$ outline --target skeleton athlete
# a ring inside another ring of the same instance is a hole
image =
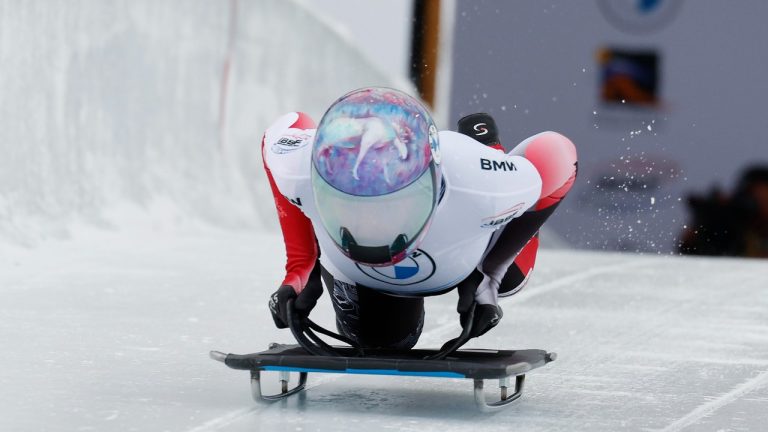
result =
[[[518,292],[526,283],[535,264],[539,229],[571,188],[576,176],[576,149],[568,138],[554,132],[543,132],[524,140],[507,153],[503,151],[493,119],[486,114],[472,114],[459,120],[459,133],[448,130],[437,133],[429,113],[416,99],[391,89],[367,88],[348,93],[330,106],[318,126],[304,113],[288,113],[266,131],[262,148],[266,172],[274,195],[287,252],[286,277],[268,302],[277,327],[287,327],[286,304],[293,298],[296,312],[307,317],[325,288],[330,294],[340,332],[365,347],[408,349],[416,344],[424,321],[424,296],[446,293],[457,287],[459,317],[463,328],[471,324],[471,337],[479,336],[497,325],[502,315],[497,299]],[[306,138],[287,150],[275,151],[273,144],[285,136]],[[385,180],[381,173],[384,166],[389,167],[391,177]],[[398,152],[385,150],[391,144]]]

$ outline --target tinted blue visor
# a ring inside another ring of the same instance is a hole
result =
[[[430,168],[408,186],[391,193],[375,196],[358,196],[346,193],[334,188],[322,179],[313,167],[312,172],[312,180],[316,205],[322,224],[330,237],[341,251],[354,261],[373,266],[391,265],[402,260],[414,250],[429,224],[435,207],[438,189],[437,176],[434,168]]]

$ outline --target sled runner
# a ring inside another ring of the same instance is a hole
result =
[[[475,402],[481,411],[492,411],[507,406],[521,397],[526,373],[556,359],[556,354],[537,349],[519,350],[483,350],[477,349],[457,350],[463,343],[460,337],[447,343],[441,350],[419,349],[404,351],[380,350],[362,350],[357,347],[331,347],[316,336],[312,330],[346,341],[351,342],[318,326],[307,319],[302,322],[295,319],[289,306],[290,326],[300,345],[271,344],[267,351],[247,355],[227,354],[216,351],[209,353],[212,359],[223,362],[230,368],[250,371],[252,396],[257,401],[274,401],[286,398],[303,390],[309,373],[334,373],[455,378],[473,379]],[[280,372],[281,393],[268,396],[262,392],[261,371]],[[484,381],[497,378],[500,390],[500,399],[488,402],[484,390]],[[292,371],[299,374],[298,384],[289,390],[289,375]],[[510,395],[510,382],[514,378],[513,390]]]

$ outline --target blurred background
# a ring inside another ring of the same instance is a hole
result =
[[[98,1],[80,0],[63,3],[0,1],[0,114],[0,241],[29,247],[47,239],[69,238],[81,225],[119,231],[142,225],[157,231],[200,224],[251,229],[276,229],[274,209],[260,164],[260,136],[272,120],[287,111],[304,110],[318,120],[328,105],[348,90],[369,85],[391,86],[419,95],[433,108],[440,128],[453,129],[460,116],[476,112],[490,112],[500,126],[502,141],[508,149],[531,134],[551,129],[569,136],[580,149],[580,176],[572,193],[548,224],[544,243],[552,246],[654,253],[768,256],[768,141],[765,136],[768,64],[760,43],[768,40],[768,3],[761,1],[608,0],[572,1],[369,0],[362,3],[342,0]]]

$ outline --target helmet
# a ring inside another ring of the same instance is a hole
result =
[[[311,180],[316,204],[322,226],[340,250],[353,261],[370,266],[383,266],[395,264],[417,249],[429,226],[437,205],[442,181],[437,130],[427,109],[416,99],[404,93],[392,89],[375,87],[355,90],[335,101],[323,116],[318,126],[312,150]]]

